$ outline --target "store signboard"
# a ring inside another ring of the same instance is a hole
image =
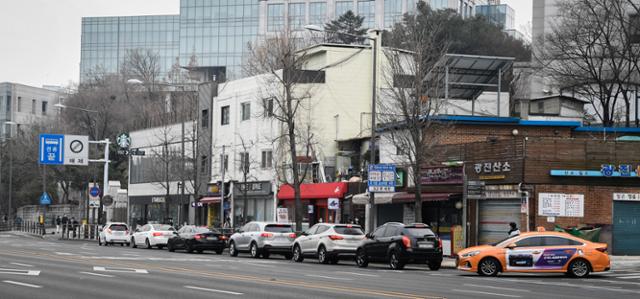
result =
[[[549,193],[539,193],[538,212],[538,216],[557,217],[584,217],[584,195],[582,194]]]
[[[613,200],[616,201],[640,201],[640,193],[613,193]]]
[[[421,184],[424,185],[457,184],[462,184],[464,180],[463,167],[459,166],[452,167],[429,167],[421,169]]]
[[[288,223],[288,209],[286,208],[277,208],[277,223]]]

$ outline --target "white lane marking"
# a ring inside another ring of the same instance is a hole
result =
[[[118,268],[104,267],[94,266],[93,269],[94,271],[109,272],[127,273],[131,273],[148,274],[148,271],[144,269],[124,268]]]
[[[121,254],[124,256],[128,256],[139,257],[140,255],[138,254],[126,253]]]
[[[116,276],[106,274],[102,274],[90,272],[80,272],[78,273],[84,274],[96,276],[105,277],[114,277]]]
[[[41,271],[37,270],[28,270],[16,269],[0,268],[0,274],[7,274],[20,275],[33,276],[37,276],[39,275]]]
[[[327,276],[319,275],[307,274],[304,276],[311,277],[322,278],[334,280],[351,280],[353,279],[337,277]]]
[[[464,290],[455,289],[451,290],[454,292],[476,294],[481,294],[495,296],[507,297],[514,298],[520,298],[523,296],[515,295],[501,294],[497,293],[485,292],[473,290]]]
[[[360,273],[352,272],[338,272],[336,273],[347,274],[360,276],[375,277],[379,277],[379,275],[369,274]]]
[[[55,254],[60,255],[66,256],[70,256],[74,255],[73,253],[61,252],[55,252]]]
[[[188,285],[183,287],[190,289],[204,291],[219,293],[221,293],[233,295],[243,295],[244,293],[235,292],[223,290],[206,288],[199,287],[193,286],[188,286]]]
[[[18,266],[27,267],[33,267],[33,265],[26,264],[13,262],[11,263],[10,264]]]
[[[500,290],[512,291],[519,292],[530,292],[530,290],[521,289],[509,288],[504,287],[488,286],[484,285],[468,284],[464,284],[464,286],[476,287],[481,288],[486,288]]]
[[[635,275],[637,276],[631,276],[617,277],[615,278],[622,279],[633,279],[640,278],[640,275]]]
[[[2,282],[15,285],[28,287],[33,288],[42,288],[42,286],[38,285],[31,284],[19,282],[7,280],[5,280]]]

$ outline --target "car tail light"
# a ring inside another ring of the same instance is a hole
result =
[[[274,236],[273,235],[272,233],[268,233],[264,232],[262,233],[261,233],[260,237],[266,238],[270,238]]]
[[[295,233],[290,233],[289,236],[290,239],[295,239],[297,237]]]
[[[227,236],[221,235],[219,236],[219,240],[227,240],[228,239]]]
[[[438,238],[438,248],[440,248],[441,250],[442,246],[442,239]]]
[[[197,234],[194,236],[196,240],[198,240],[203,239],[203,235],[199,234]]]
[[[402,242],[406,249],[407,248],[411,248],[411,241],[409,237],[405,236],[402,237]]]
[[[106,232],[110,234],[112,233],[112,230],[109,228],[108,229],[107,227]]]
[[[328,237],[332,240],[343,240],[344,238],[342,236],[336,235],[329,235]]]
[[[606,253],[608,248],[606,247],[608,246],[603,246],[605,247],[600,247],[596,248],[596,250],[601,252]]]
[[[164,234],[161,232],[154,232],[153,231],[152,236],[157,237],[161,236]]]
[[[127,230],[125,230],[125,234],[129,234],[129,231]]]

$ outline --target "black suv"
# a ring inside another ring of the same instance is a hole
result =
[[[390,222],[377,228],[373,234],[367,234],[365,239],[359,246],[356,252],[356,264],[360,267],[367,267],[369,262],[387,262],[391,269],[399,270],[404,268],[407,263],[426,263],[431,270],[439,270],[442,260],[442,244],[440,239],[433,233],[428,225],[421,223],[406,225],[402,223]]]

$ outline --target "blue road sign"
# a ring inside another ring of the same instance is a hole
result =
[[[396,166],[392,164],[370,164],[368,171],[368,182],[369,192],[395,192],[395,188],[396,182],[395,183],[396,173]]]
[[[39,200],[40,201],[40,205],[50,205],[52,201],[51,197],[47,194],[49,193],[44,192],[41,196]]]
[[[64,165],[64,135],[58,134],[40,134],[39,155],[39,163],[46,165]]]
[[[93,197],[98,197],[100,194],[100,188],[96,186],[94,186],[90,188],[90,195]]]

